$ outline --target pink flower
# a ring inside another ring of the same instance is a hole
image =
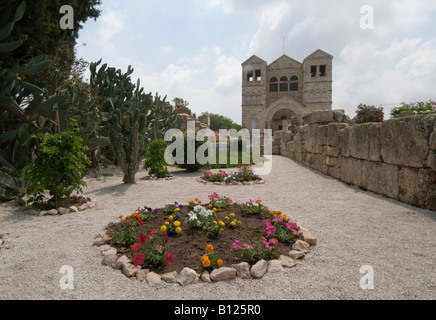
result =
[[[163,249],[163,247],[158,245],[158,247],[157,245],[155,249],[157,250],[155,251],[161,252]]]
[[[281,217],[277,216],[275,218],[274,217],[272,221],[275,222],[282,222],[283,220]]]
[[[168,266],[168,264],[173,262],[173,258],[172,254],[166,253],[166,257],[165,257],[164,261]]]
[[[145,261],[145,254],[144,254],[138,252],[133,258],[134,266],[143,265]]]
[[[238,240],[236,240],[232,245],[233,249],[237,251],[238,250],[241,248],[241,242]]]
[[[254,247],[250,245],[249,245],[246,243],[245,242],[243,246],[248,249],[254,249]]]

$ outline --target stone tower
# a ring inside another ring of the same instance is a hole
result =
[[[321,50],[316,50],[301,63],[285,55],[282,56],[270,64],[254,55],[242,64],[242,125],[249,129],[266,129],[281,130],[297,119],[316,110],[332,110],[332,63],[333,57]]]

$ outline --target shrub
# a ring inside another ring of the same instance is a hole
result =
[[[164,178],[170,175],[167,169],[164,155],[167,145],[165,141],[161,139],[151,141],[147,148],[145,154],[144,169],[148,170],[149,175],[158,178]]]
[[[277,246],[278,240],[274,238],[268,240],[263,236],[262,239],[258,238],[248,241],[243,244],[237,239],[232,245],[233,249],[241,252],[241,257],[243,261],[248,263],[252,263],[256,262],[260,260],[269,260],[273,259],[273,251],[277,250]]]
[[[141,232],[141,228],[143,223],[139,215],[134,214],[123,217],[121,214],[119,217],[121,221],[121,225],[117,230],[113,231],[112,236],[117,243],[125,245],[130,245],[136,242],[138,237]]]
[[[384,118],[384,116],[383,107],[367,106],[369,105],[364,104],[360,104],[357,108],[356,115],[354,119],[356,123],[377,122],[382,122]]]
[[[183,135],[184,143],[184,154],[183,163],[177,163],[177,166],[189,172],[194,172],[200,170],[203,166],[203,164],[200,164],[197,159],[197,151],[199,147],[205,143],[207,142],[205,141],[197,141],[195,138],[195,148],[193,149],[191,145],[192,144],[188,144],[188,139],[186,131]],[[194,163],[188,163],[188,154],[193,155],[195,159]],[[173,152],[172,157],[176,157],[177,148]]]
[[[158,266],[166,266],[173,261],[172,254],[166,253],[166,244],[168,240],[167,234],[156,234],[156,229],[148,234],[148,236],[142,233],[137,237],[138,242],[136,242],[131,246],[131,250],[133,258],[134,266],[138,266],[139,265],[145,268],[151,266],[157,267]]]
[[[390,112],[391,117],[395,118],[399,116],[400,112],[405,111],[412,111],[414,115],[415,114],[431,114],[436,113],[436,103],[431,100],[428,102],[418,102],[407,104],[404,102],[401,103],[401,107],[395,107],[391,109],[391,114]]]
[[[57,208],[59,200],[65,198],[69,199],[73,192],[83,192],[82,189],[86,184],[83,179],[86,172],[87,165],[91,164],[91,160],[82,152],[86,149],[82,144],[83,140],[76,135],[77,127],[73,130],[69,128],[65,131],[57,134],[40,133],[33,136],[42,140],[37,150],[35,159],[24,169],[24,175],[22,179],[28,181],[27,195],[30,195],[28,202],[41,202],[43,199],[43,193],[47,190],[52,197],[49,201],[54,201]]]

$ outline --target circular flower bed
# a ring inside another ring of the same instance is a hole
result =
[[[217,184],[226,185],[233,184],[231,185],[242,184],[263,184],[264,182],[261,177],[254,173],[251,165],[246,163],[238,164],[238,171],[231,172],[227,172],[223,170],[219,170],[215,172],[209,171],[204,172],[202,176],[199,179],[199,181],[204,183],[208,183],[208,182]]]
[[[234,203],[231,199],[225,196],[221,196],[214,192],[209,197],[209,202],[203,203],[200,199],[196,198],[184,205],[176,203],[169,204],[162,208],[153,209],[146,206],[138,209],[133,213],[119,216],[119,222],[108,224],[104,236],[97,238],[95,245],[109,244],[116,253],[109,264],[115,265],[116,261],[123,257],[135,267],[146,269],[160,274],[164,274],[176,271],[178,273],[185,268],[189,268],[201,273],[205,270],[210,272],[221,267],[228,267],[243,262],[252,265],[261,260],[270,260],[277,259],[283,255],[289,255],[292,245],[298,240],[304,239],[303,233],[308,229],[302,230],[296,221],[279,210],[271,210],[263,205],[261,200],[250,200],[241,204]]]

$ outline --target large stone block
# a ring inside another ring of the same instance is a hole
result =
[[[355,158],[366,160],[377,161],[381,161],[381,152],[380,131],[381,123],[366,123],[354,125],[350,129],[350,155]]]
[[[354,183],[354,177],[353,162],[356,161],[352,158],[346,157],[342,157],[340,160],[341,173],[340,178],[343,181],[347,183],[352,184]]]
[[[364,183],[366,189],[375,193],[383,195],[392,198],[397,199],[399,194],[399,168],[396,166],[387,164],[380,162],[365,161],[363,165],[363,176],[365,179]]]
[[[401,201],[409,204],[436,211],[436,172],[428,168],[423,169],[403,167],[399,172],[399,195],[398,199]]]
[[[331,122],[335,122],[334,115],[332,111],[316,111],[309,114],[308,119],[308,123],[309,125],[314,124],[325,124]]]
[[[327,125],[320,125],[322,126],[315,127],[314,146],[314,153],[322,153],[323,151],[323,146],[327,145],[328,143],[328,134],[329,126]]]
[[[343,129],[347,127],[347,124],[341,123],[330,123],[328,127],[328,131],[327,144],[328,145],[335,147],[339,146],[339,138]]]
[[[388,120],[383,122],[380,130],[381,138],[381,152],[384,162],[397,165],[414,167],[419,168],[425,166],[430,149],[429,141],[436,121],[436,115],[417,115],[409,117]]]
[[[344,129],[340,131],[339,136],[339,144],[340,154],[345,157],[349,157],[350,155],[350,127],[345,127]]]

